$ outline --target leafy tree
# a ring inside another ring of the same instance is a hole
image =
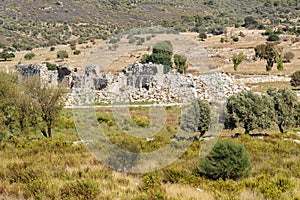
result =
[[[27,60],[31,60],[34,56],[35,58],[35,54],[31,52],[32,53],[28,53],[24,55],[24,58]]]
[[[269,88],[267,92],[267,93],[273,100],[274,107],[276,116],[276,120],[275,120],[278,126],[281,133],[283,133],[285,128],[285,127],[289,127],[295,125],[296,123],[296,110],[298,101],[297,100],[297,96],[294,92],[287,88],[279,89],[273,88]]]
[[[64,58],[68,58],[69,57],[68,53],[64,50],[61,50],[57,52],[57,58],[64,60]]]
[[[268,43],[264,44],[258,45],[255,47],[255,56],[261,59],[267,60],[266,71],[271,71],[271,70],[273,66],[276,61],[277,58],[281,56],[281,51],[283,50],[274,43]]]
[[[23,84],[25,88],[26,93],[31,100],[35,107],[35,111],[38,116],[42,119],[43,123],[41,127],[41,131],[44,136],[48,138],[52,137],[52,128],[55,121],[58,118],[59,114],[63,107],[63,103],[62,98],[65,92],[61,87],[57,88],[49,87],[46,83],[42,83],[38,78],[34,77],[30,77],[25,79]]]
[[[156,54],[161,54],[167,56],[172,56],[173,52],[173,47],[170,41],[161,41],[163,42],[159,42],[155,44],[153,48],[153,52],[151,53]]]
[[[270,127],[271,123],[274,119],[274,114],[275,116],[273,104],[271,99],[269,96],[261,95],[256,94],[250,91],[243,91],[235,95],[231,96],[228,100],[226,106],[227,110],[225,122],[225,128],[233,130],[238,124],[244,128],[246,134],[249,134],[251,130],[258,129],[264,129]]]
[[[247,153],[243,145],[239,144],[227,140],[225,141],[218,141],[212,150],[207,157],[200,161],[199,168],[200,175],[202,175],[210,179],[216,180],[221,178],[222,180],[229,179],[233,179],[235,180],[249,176],[251,168],[251,164],[248,157]]]
[[[151,55],[144,55],[142,58],[142,63],[147,63],[151,62],[156,64],[160,64],[164,65],[168,67],[172,67],[172,63],[173,47],[170,41],[163,41],[155,44],[153,48],[152,53]]]
[[[233,67],[235,71],[236,71],[238,67],[245,58],[244,54],[243,53],[239,53],[239,54],[234,55],[232,59],[234,66]]]
[[[10,53],[7,51],[2,51],[0,54],[0,58],[4,60],[5,61],[6,61],[11,58],[14,58],[15,56],[15,54],[11,53]]]
[[[15,102],[17,95],[17,87],[16,80],[12,74],[8,74],[4,72],[0,71],[0,126],[1,124],[0,131],[0,141],[7,135],[14,132],[15,128],[14,126],[14,122],[16,118],[15,106]]]
[[[190,106],[185,109],[185,113],[184,111],[180,120],[180,128],[183,130],[191,133],[200,132],[200,137],[203,136],[208,129],[211,121],[211,113],[210,106],[207,102],[202,100],[197,100],[199,101],[194,101]]]
[[[187,67],[188,67],[186,63],[187,59],[185,56],[176,54],[174,56],[174,60],[175,68],[178,72],[182,74],[183,73],[186,71]]]
[[[297,71],[293,73],[291,79],[290,84],[291,82],[291,86],[296,87],[300,86],[300,71]]]

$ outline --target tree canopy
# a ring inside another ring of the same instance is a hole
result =
[[[270,97],[266,95],[259,95],[254,93],[250,91],[243,91],[235,95],[231,96],[228,100],[226,107],[227,110],[225,122],[225,128],[230,129],[234,129],[239,125],[245,129],[245,133],[248,134],[255,129],[262,129],[269,128],[275,116],[274,109],[272,101]]]
[[[218,141],[212,150],[207,157],[200,161],[199,166],[199,170],[200,174],[214,180],[216,180],[220,178],[224,180],[227,179],[232,179],[237,180],[237,179],[246,177],[250,174],[251,166],[247,153],[243,145],[239,144],[229,141]]]
[[[267,71],[271,71],[272,68],[274,64],[279,59],[277,58],[281,58],[281,56],[282,48],[278,47],[276,43],[268,43],[264,44],[258,45],[255,47],[255,56],[259,58],[267,61],[266,70]]]
[[[207,101],[201,100],[197,100],[193,102],[192,102],[190,106],[186,108],[182,115],[180,119],[180,128],[183,130],[191,133],[200,132],[200,137],[203,136],[208,129],[211,121],[211,111],[210,106]]]
[[[274,88],[269,88],[267,92],[268,95],[272,98],[275,111],[275,120],[278,126],[281,133],[283,133],[285,127],[289,127],[294,125],[296,124],[297,106],[298,101],[297,99],[297,95],[291,90],[287,88],[278,89]]]

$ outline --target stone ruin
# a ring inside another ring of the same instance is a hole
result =
[[[243,90],[248,89],[242,84],[237,84],[234,78],[230,75],[223,73],[215,73],[207,75],[194,75],[190,74],[184,75],[177,72],[162,65],[149,63],[145,64],[136,63],[132,65],[125,67],[123,71],[117,74],[113,74],[109,72],[99,72],[98,68],[94,66],[90,66],[86,68],[83,74],[80,74],[75,70],[67,66],[58,66],[57,70],[49,71],[45,64],[27,65],[18,65],[17,68],[22,76],[30,76],[35,75],[39,76],[41,80],[51,85],[56,85],[60,82],[64,83],[66,87],[71,88],[73,94],[69,99],[69,104],[82,104],[80,103],[91,104],[98,102],[109,104],[119,102],[147,102],[167,104],[172,103],[181,103],[188,102],[192,99],[202,99],[210,101],[219,99],[223,100]]]

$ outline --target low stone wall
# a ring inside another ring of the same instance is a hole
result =
[[[251,83],[256,83],[273,82],[290,82],[291,78],[287,76],[268,75],[267,75],[236,75],[235,77],[236,83],[242,84]]]

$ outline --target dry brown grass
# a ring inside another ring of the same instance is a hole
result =
[[[170,184],[166,184],[162,186],[166,191],[167,196],[170,197],[184,200],[188,199],[207,200],[212,200],[216,199],[214,197],[210,192],[203,190],[199,188],[198,189],[193,187],[189,185]]]

